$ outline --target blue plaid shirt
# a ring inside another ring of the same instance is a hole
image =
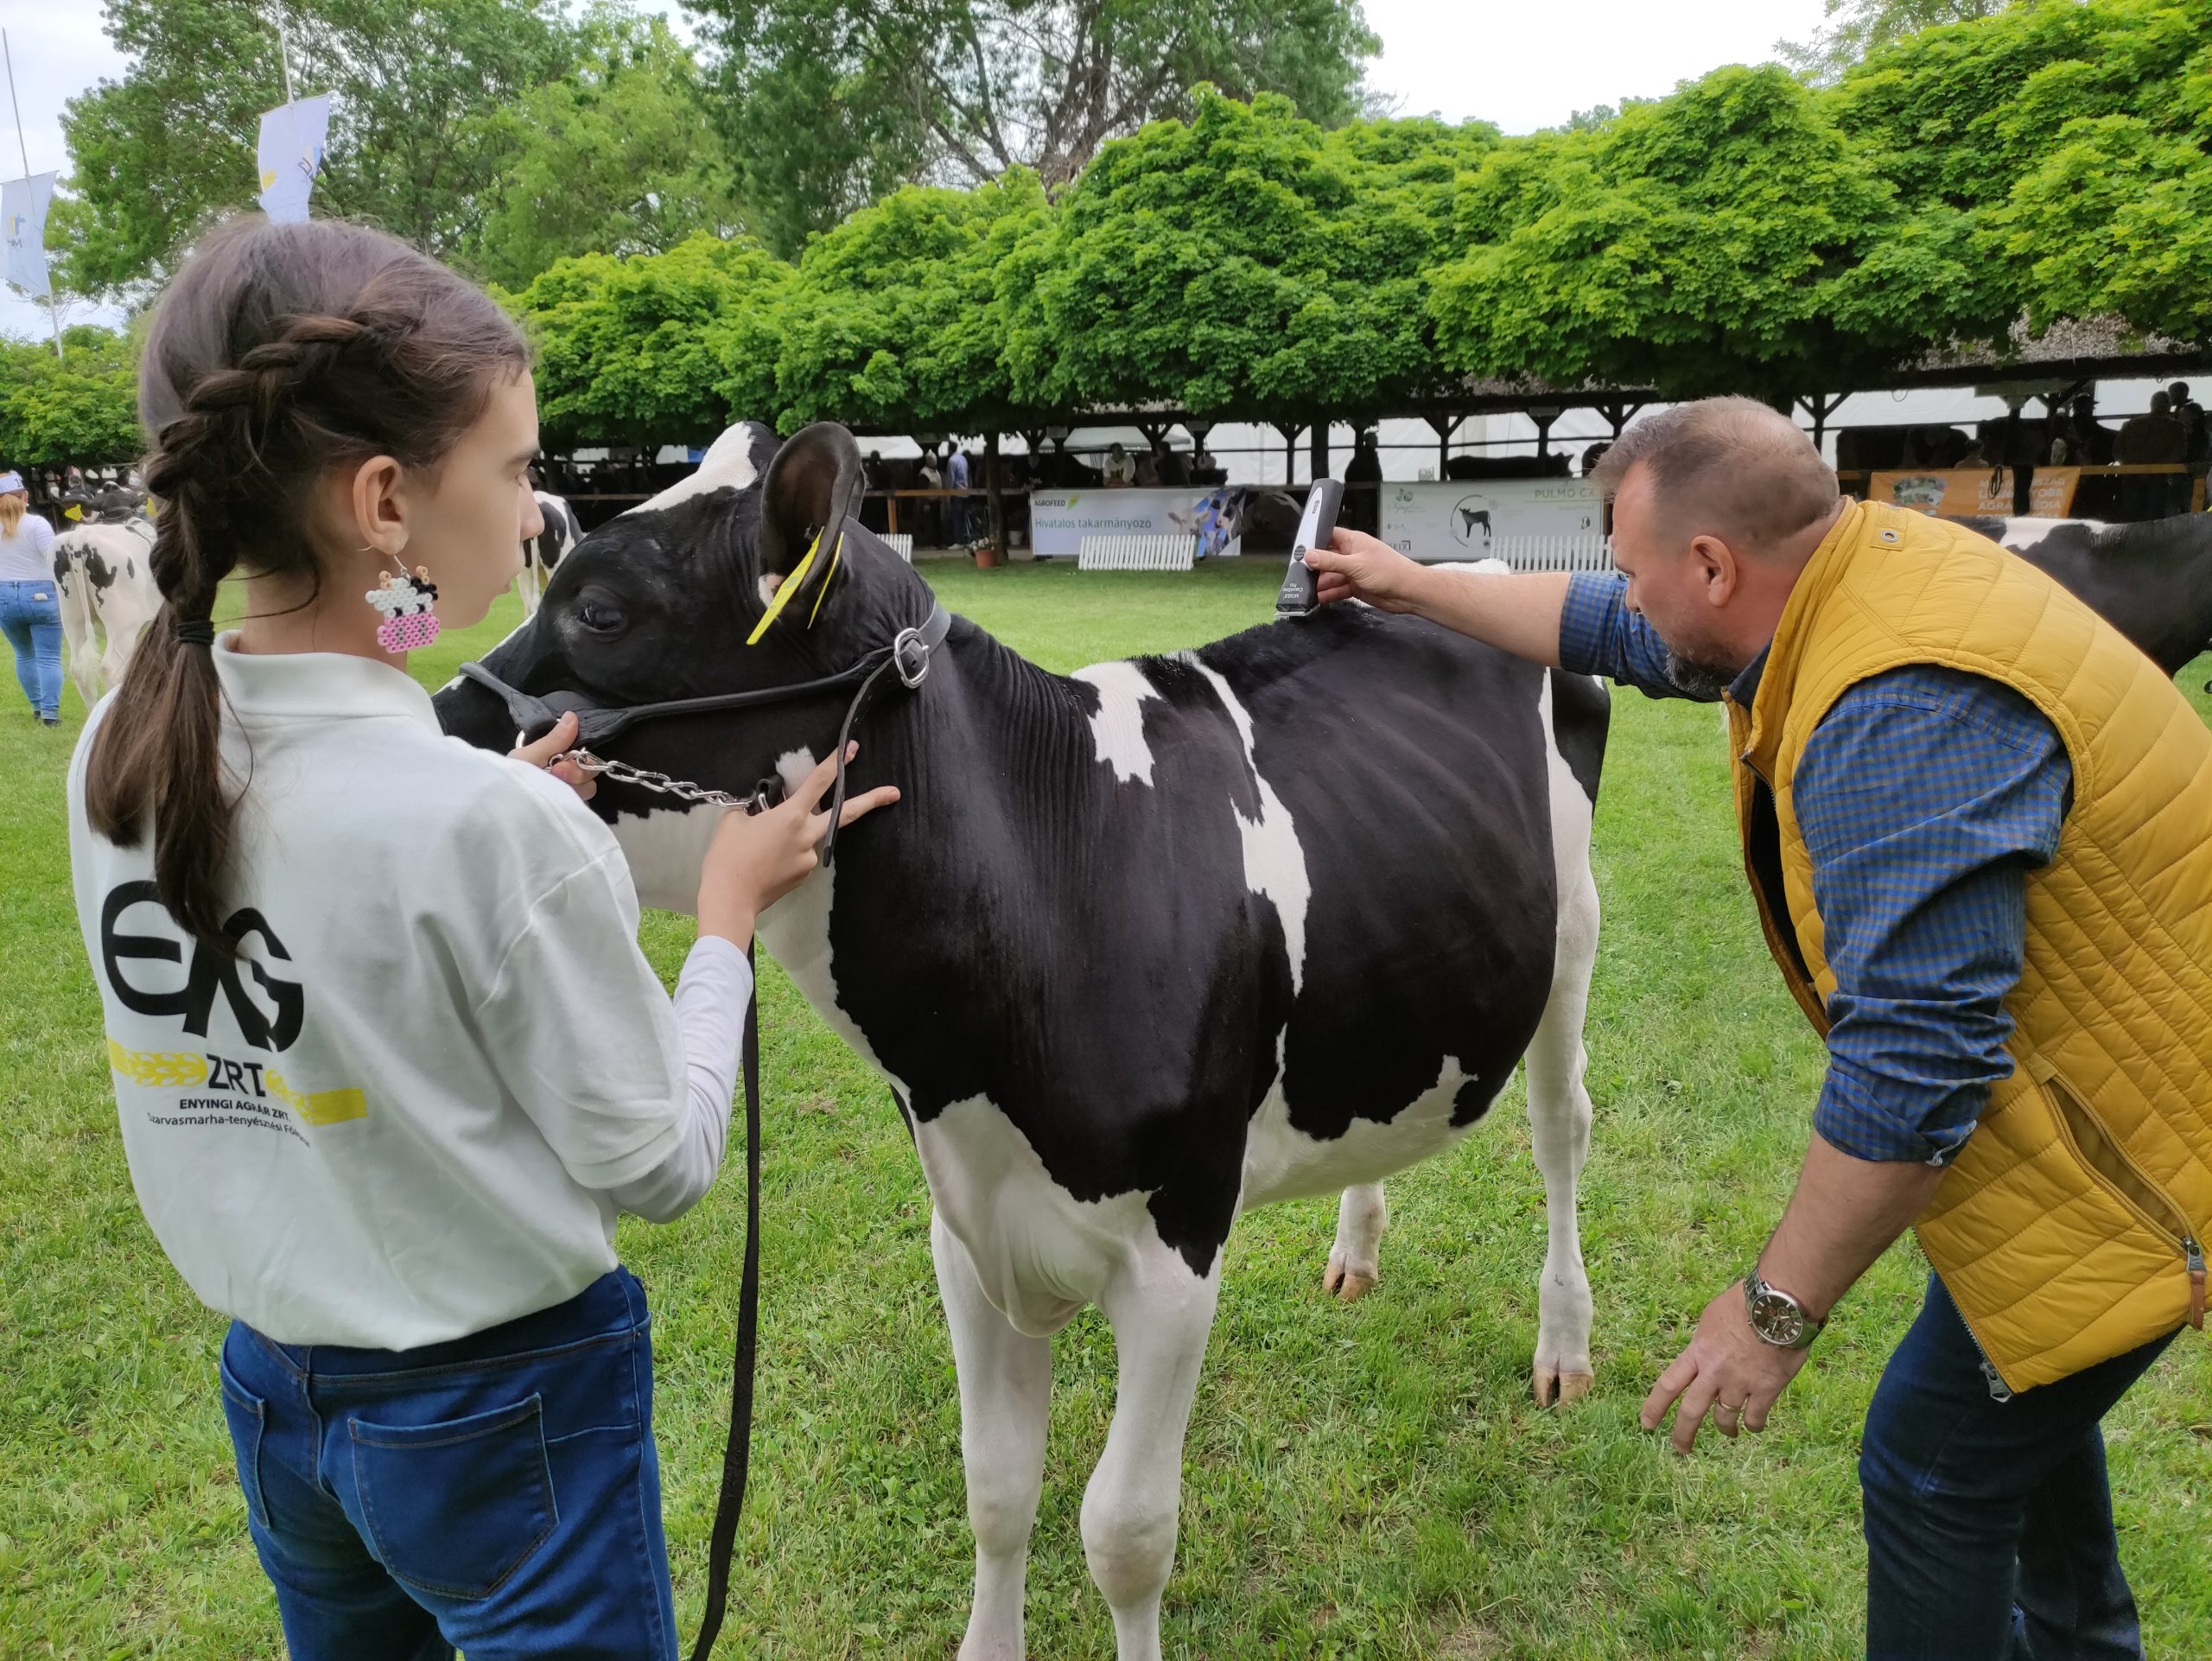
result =
[[[2013,1026],[2002,1004],[2020,977],[2024,950],[2024,872],[2054,857],[2071,788],[2070,762],[2058,734],[2026,698],[1999,682],[1933,665],[1910,665],[1873,676],[1846,690],[1808,740],[1794,778],[1794,800],[1808,854],[1827,959],[1838,983],[1827,1002],[1830,1061],[1814,1120],[1818,1134],[1844,1153],[1866,1160],[1948,1163],[1986,1107],[1990,1085],[2013,1071],[2004,1047]],[[1560,660],[1572,671],[1605,675],[1657,697],[1689,697],[1669,675],[1668,649],[1646,621],[1625,606],[1625,578],[1586,572],[1573,576],[1561,620]],[[1728,690],[1738,703],[1750,706],[1766,664],[1764,652]]]

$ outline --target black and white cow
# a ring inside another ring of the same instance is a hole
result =
[[[2053,519],[1967,517],[1960,521],[2039,567],[2100,613],[2171,676],[2212,643],[2212,514],[2196,513],[2127,525]]]
[[[71,675],[87,709],[124,677],[142,632],[161,606],[161,596],[149,564],[155,528],[149,521],[136,517],[124,523],[96,522],[77,525],[56,536],[51,550]]]
[[[1092,1302],[1112,1325],[1119,1360],[1116,1416],[1080,1516],[1090,1570],[1113,1612],[1121,1661],[1152,1661],[1178,1529],[1182,1444],[1217,1301],[1224,1242],[1239,1212],[1277,1199],[1342,1194],[1325,1286],[1349,1299],[1376,1283],[1386,1175],[1449,1147],[1484,1115],[1525,1053],[1534,1146],[1549,1203],[1533,1373],[1539,1400],[1573,1399],[1591,1386],[1590,1305],[1574,1198],[1591,1127],[1581,1033],[1599,922],[1587,850],[1609,706],[1597,682],[1539,669],[1422,621],[1344,605],[1171,655],[1048,674],[957,617],[921,685],[873,706],[851,787],[896,780],[903,800],[843,835],[834,861],[760,919],[760,937],[824,1020],[891,1082],[933,1198],[931,1242],[957,1364],[976,1571],[967,1661],[1022,1655],[1025,1559],[1042,1481],[1053,1333]],[[539,612],[485,660],[510,685],[618,705],[799,683],[836,671],[931,613],[931,591],[852,518],[832,576],[826,550],[758,646],[745,640],[837,503],[856,500],[861,458],[842,428],[811,427],[779,449],[766,428],[733,429],[686,483],[591,533],[556,571]],[[609,748],[631,762],[740,792],[770,773],[791,781],[833,745],[845,690],[795,704],[642,723]],[[688,910],[717,814],[602,781],[593,805],[613,824],[645,902]],[[437,697],[447,729],[491,748],[516,741],[506,704],[477,684],[456,681]]]
[[[564,498],[542,490],[533,493],[543,522],[540,534],[522,543],[523,564],[516,580],[526,617],[535,614],[543,590],[563,557],[582,540],[582,527]]]

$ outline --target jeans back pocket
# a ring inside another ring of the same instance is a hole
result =
[[[456,1419],[409,1426],[383,1425],[356,1418],[350,1422],[353,1472],[366,1542],[389,1573],[409,1586],[435,1595],[464,1601],[481,1599],[498,1590],[554,1531],[557,1512],[543,1435],[542,1398],[534,1393],[518,1403]]]
[[[225,1356],[218,1351],[219,1382],[224,1412],[233,1447],[236,1471],[251,1522],[262,1530],[269,1527],[269,1517],[260,1480],[261,1446],[266,1427],[267,1404],[238,1381]]]

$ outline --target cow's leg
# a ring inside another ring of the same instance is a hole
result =
[[[977,1549],[972,1612],[957,1661],[1020,1661],[1024,1654],[1024,1594],[1027,1545],[1039,1499],[1049,1408],[1051,1367],[1050,1340],[1018,1333],[984,1295],[966,1248],[933,1212],[931,1242],[953,1346],[960,1398],[968,1508]]]
[[[88,601],[84,592],[90,582],[80,569],[62,592],[61,612],[68,658],[68,671],[88,712],[99,697],[99,670]]]
[[[1587,1154],[1592,1112],[1585,1082],[1584,1023],[1598,936],[1598,898],[1586,859],[1588,814],[1586,802],[1581,817],[1579,854],[1571,847],[1561,850],[1559,939],[1552,993],[1527,1057],[1527,1083],[1533,1146],[1547,1193],[1548,1242],[1540,1282],[1539,1331],[1532,1385],[1539,1404],[1573,1401],[1589,1393],[1593,1377],[1589,1352],[1592,1302],[1579,1242],[1576,1185]]]
[[[1348,1302],[1357,1300],[1379,1282],[1379,1244],[1386,1226],[1388,1212],[1382,1184],[1377,1182],[1348,1187],[1341,1195],[1337,1233],[1324,1277],[1324,1289]]]
[[[1116,1410],[1103,1454],[1087,1486],[1080,1521],[1089,1569],[1114,1615],[1119,1661],[1160,1661],[1160,1605],[1173,1565],[1178,1530],[1183,1444],[1219,1289],[1219,1257],[1205,1280],[1193,1276],[1179,1254],[1157,1245],[1118,1275],[1098,1301],[1115,1333],[1118,1366]]]
[[[534,615],[539,602],[539,576],[536,553],[525,543],[522,566],[516,578],[516,584],[521,597],[525,620]]]

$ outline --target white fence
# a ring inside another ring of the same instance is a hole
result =
[[[1078,570],[1192,570],[1195,562],[1197,538],[1191,535],[1113,534],[1083,536],[1079,545]]]
[[[1480,550],[1483,557],[1503,559],[1516,572],[1606,571],[1612,569],[1609,539],[1599,536],[1511,536],[1497,538],[1492,546]]]
[[[882,533],[880,538],[895,550],[907,563],[912,563],[913,557],[913,538],[912,533],[903,532]]]

